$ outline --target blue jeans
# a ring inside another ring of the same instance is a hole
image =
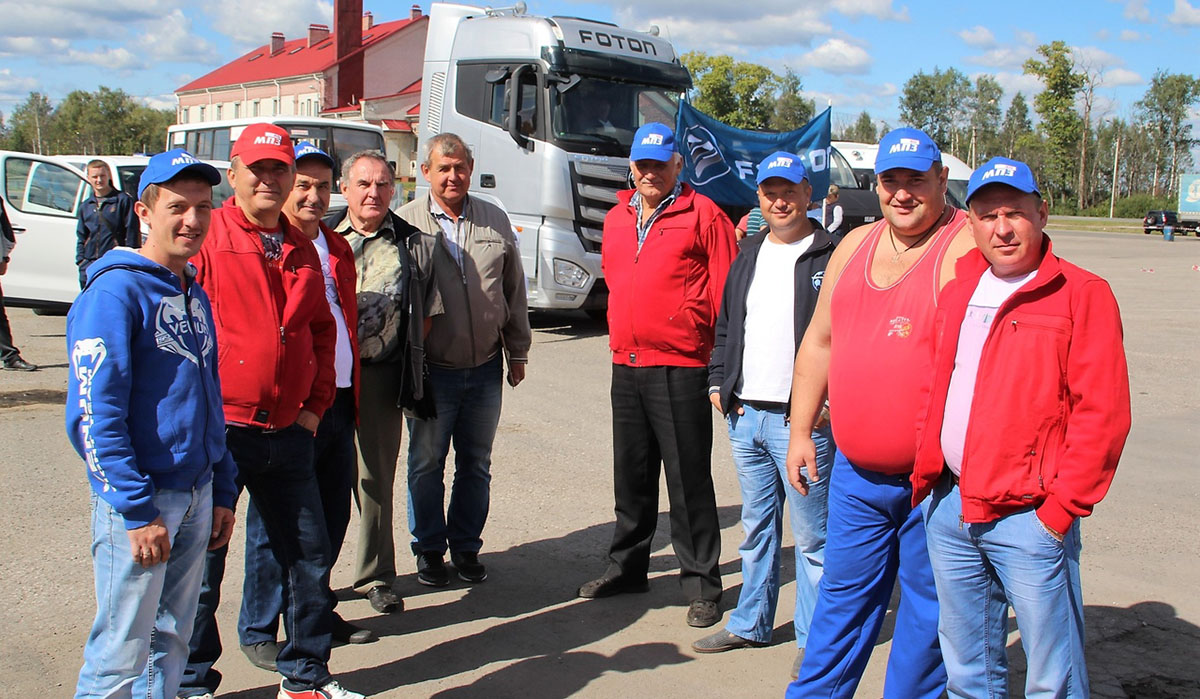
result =
[[[725,630],[742,638],[765,643],[771,640],[779,594],[784,501],[786,501],[795,547],[797,585],[794,624],[797,647],[805,647],[823,568],[829,479],[833,461],[833,440],[828,426],[812,433],[817,452],[819,480],[811,484],[808,495],[802,495],[787,482],[786,457],[790,432],[783,410],[762,410],[743,404],[744,414],[738,415],[735,410],[727,416],[729,435],[743,501],[741,517],[745,538],[739,549],[742,560],[742,586],[737,606],[730,614]]]
[[[318,687],[329,681],[328,663],[331,640],[330,630],[331,610],[327,592],[329,573],[329,544],[313,463],[313,435],[297,425],[273,432],[231,425],[226,430],[227,444],[238,467],[238,486],[246,488],[258,509],[271,546],[283,570],[284,627],[287,638],[277,657],[277,668],[293,688]],[[185,697],[216,691],[221,676],[213,667],[223,650],[215,620],[228,546],[208,553],[195,626],[189,646],[190,655],[179,695]]]
[[[354,441],[355,429],[355,411],[354,392],[352,388],[339,388],[334,404],[323,415],[314,440],[315,475],[328,537],[331,564],[336,560],[342,546],[350,517],[350,500],[357,473],[357,454]],[[283,594],[283,570],[274,554],[263,518],[255,500],[251,497],[246,518],[246,559],[242,603],[238,625],[239,642],[248,645],[276,640],[280,616],[285,610]],[[336,595],[328,587],[326,591],[332,609],[337,603]]]
[[[489,510],[491,452],[500,417],[502,398],[502,354],[476,368],[450,369],[430,365],[428,373],[438,416],[431,420],[409,419],[408,486],[408,516],[414,554],[425,552],[478,552],[482,546],[481,536]],[[448,510],[445,505],[444,469],[451,441],[455,450],[455,469]]]
[[[939,633],[949,679],[947,690],[951,697],[1008,697],[1007,618],[1010,605],[1014,609],[1027,661],[1025,697],[1087,697],[1090,693],[1084,655],[1083,610],[1079,570],[1080,542],[1079,521],[1075,522],[1060,542],[1047,532],[1031,508],[988,523],[961,524],[962,503],[959,489],[945,477],[924,505],[929,554],[937,585],[940,608]]]
[[[947,681],[936,634],[938,605],[920,508],[911,507],[911,486],[908,475],[887,475],[854,466],[838,450],[830,482],[824,574],[820,582],[819,597],[810,628],[807,649],[798,679],[788,687],[786,698],[813,697],[853,697],[881,629],[895,583],[898,578],[901,592],[885,679],[884,698],[914,699],[940,697]]]
[[[176,695],[186,661],[202,574],[204,555],[211,535],[212,492],[211,481],[191,490],[159,490],[153,496],[153,503],[159,510],[172,544],[167,562],[146,568],[134,561],[124,518],[96,494],[92,494],[92,551],[98,612],[83,653],[84,657],[75,697],[151,697],[155,699],[172,699]]]

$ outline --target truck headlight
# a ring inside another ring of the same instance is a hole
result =
[[[554,281],[563,286],[581,289],[585,286],[590,276],[587,271],[575,263],[565,260],[555,258],[553,261]]]

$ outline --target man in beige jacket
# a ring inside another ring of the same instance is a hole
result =
[[[438,588],[450,582],[443,556],[448,548],[459,578],[471,584],[487,579],[486,568],[477,560],[489,506],[491,451],[501,411],[503,362],[507,356],[509,385],[516,387],[524,378],[531,338],[527,309],[526,282],[517,245],[508,217],[500,208],[467,194],[474,162],[469,148],[459,136],[445,132],[431,139],[421,168],[431,191],[398,210],[399,217],[438,239],[433,258],[434,274],[445,313],[434,317],[424,346],[437,416],[429,420],[409,419],[408,487],[410,528],[420,583]],[[448,509],[445,505],[444,465],[452,439],[455,449],[455,473]]]

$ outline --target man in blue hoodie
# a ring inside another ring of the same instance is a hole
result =
[[[202,576],[205,550],[226,545],[233,528],[236,465],[227,450],[211,306],[187,259],[198,252],[207,234],[212,210],[212,186],[220,182],[220,173],[179,149],[152,157],[141,178],[136,213],[151,231],[139,251],[119,246],[91,265],[86,286],[73,305],[66,324],[70,365],[65,425],[70,441],[86,463],[92,491],[92,548],[98,611],[84,651],[75,697],[140,696],[174,698],[185,666]]]

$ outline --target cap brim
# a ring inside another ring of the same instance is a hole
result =
[[[671,161],[676,151],[658,148],[647,148],[645,149],[637,149],[631,150],[630,157],[630,161],[647,160],[653,160],[663,162]]]
[[[875,166],[875,173],[880,174],[887,171],[897,169],[907,169],[922,172],[929,170],[935,162],[934,158],[913,154],[905,154],[903,155],[896,155],[881,159],[877,158]]]
[[[995,186],[1004,186],[1025,194],[1036,194],[1040,197],[1040,191],[1035,187],[1028,188],[1004,181],[989,181],[981,184],[973,189],[969,189],[965,197],[964,203],[968,203],[978,192],[988,187]]]

